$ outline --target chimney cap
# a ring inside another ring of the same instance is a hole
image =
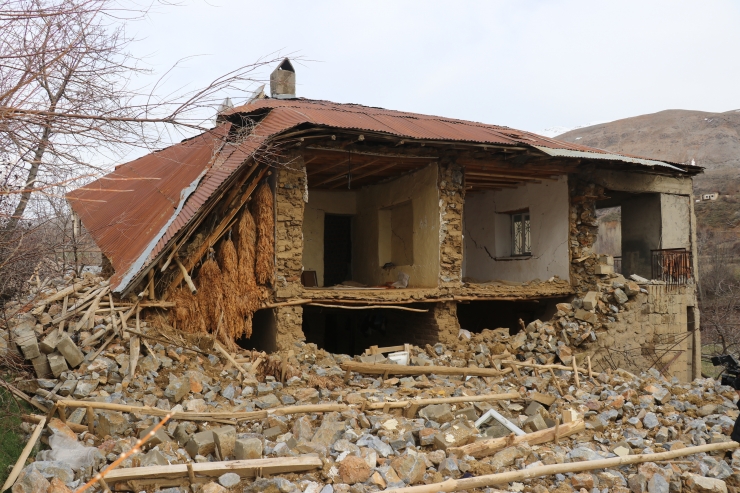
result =
[[[295,83],[296,79],[295,70],[289,58],[285,58],[272,73],[270,77],[270,89],[271,97],[279,99],[285,99],[296,98]]]

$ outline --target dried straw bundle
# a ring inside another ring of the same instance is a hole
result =
[[[216,261],[212,259],[208,259],[201,266],[197,279],[198,281],[197,302],[201,310],[203,318],[209,331],[216,334],[219,327],[222,323],[221,318],[223,310],[223,277],[220,269]]]
[[[239,267],[236,248],[233,242],[227,238],[220,243],[217,254],[218,263],[221,269],[223,281],[223,327],[226,333],[232,340],[241,337],[244,331],[244,326],[243,317],[241,313],[242,295],[240,288],[239,277]]]
[[[174,318],[178,329],[186,333],[206,333],[207,329],[206,324],[196,298],[187,288],[179,288],[174,293],[173,300],[176,304],[176,308],[174,311]]]
[[[245,286],[253,286],[256,284],[255,277],[255,253],[257,232],[254,220],[249,210],[245,207],[240,217],[236,231],[236,242],[239,264],[239,283]]]
[[[256,263],[255,268],[256,279],[258,283],[264,285],[272,283],[274,271],[274,217],[273,196],[268,183],[263,183],[257,190],[253,203],[253,208],[257,229]]]

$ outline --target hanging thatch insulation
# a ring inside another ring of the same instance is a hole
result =
[[[201,267],[197,277],[198,283],[198,291],[196,297],[208,330],[224,343],[231,346],[233,343],[226,333],[223,317],[223,276],[219,267],[216,261],[210,258],[205,261]]]
[[[242,336],[245,329],[241,309],[242,290],[239,281],[239,265],[236,248],[233,242],[228,238],[221,241],[217,253],[217,258],[221,271],[223,282],[223,326],[226,332],[231,339],[236,339]]]
[[[255,272],[257,282],[263,285],[272,284],[274,271],[274,256],[275,252],[274,227],[274,205],[273,195],[269,186],[267,183],[263,183],[257,190],[252,206],[257,229],[256,259]]]

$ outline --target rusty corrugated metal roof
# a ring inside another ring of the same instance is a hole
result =
[[[142,271],[197,214],[206,202],[245,161],[264,145],[292,128],[305,124],[349,130],[374,132],[427,141],[465,142],[516,147],[559,149],[578,156],[617,160],[649,166],[663,164],[658,161],[635,161],[635,156],[619,155],[602,150],[559,141],[527,132],[496,125],[347,104],[301,99],[260,99],[228,111],[227,116],[239,113],[248,116],[262,115],[249,136],[239,143],[227,143],[221,151],[220,164],[212,167],[215,153],[224,141],[229,129],[228,123],[197,137],[120,166],[111,174],[68,195],[70,202],[101,249],[111,261],[116,272],[110,283],[115,292],[125,291]],[[128,183],[133,192],[111,192],[110,183]],[[105,179],[119,177],[137,178],[127,182],[112,182]]]
[[[177,212],[187,200],[185,194],[188,189],[194,189],[229,131],[230,124],[225,124],[209,132],[117,167],[113,172],[98,180],[68,194],[67,199],[101,250],[110,260],[115,272],[110,284],[117,286],[147,250],[152,250],[152,240],[159,237],[162,230],[171,227]],[[113,192],[109,190],[131,190],[129,191]]]

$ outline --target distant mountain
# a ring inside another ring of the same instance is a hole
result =
[[[561,140],[613,151],[676,162],[689,163],[694,160],[697,165],[706,167],[707,173],[696,178],[696,191],[718,190],[722,193],[737,194],[740,187],[734,179],[740,175],[740,110],[716,113],[686,110],[666,110],[652,114],[648,114],[571,130],[554,137]],[[727,183],[727,178],[733,178],[732,183]]]

